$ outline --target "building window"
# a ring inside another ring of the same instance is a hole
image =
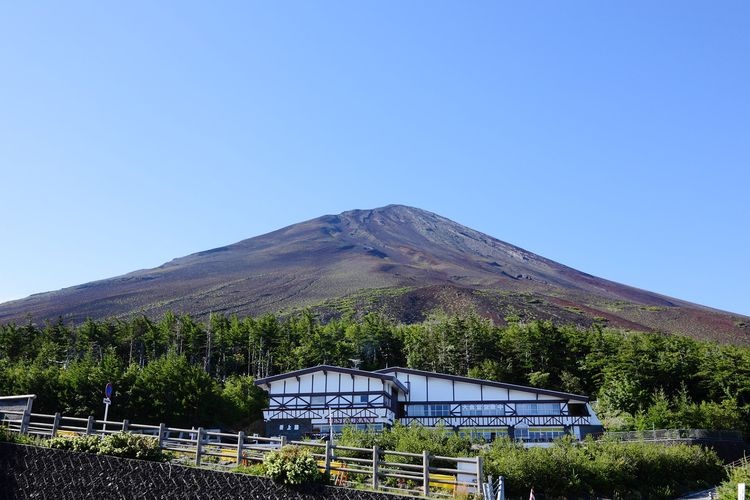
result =
[[[505,415],[505,404],[463,404],[461,407],[461,416],[501,416]]]
[[[566,433],[563,427],[516,427],[514,431],[515,440],[531,442],[550,442],[566,434]]]
[[[314,406],[324,406],[326,402],[325,400],[325,396],[311,396],[310,401],[311,405]]]
[[[546,415],[561,415],[561,407],[560,403],[518,403],[516,406],[516,411],[517,415],[531,416]]]
[[[516,427],[514,430],[514,438],[519,441],[527,441],[529,438],[529,431],[528,427]]]
[[[369,400],[369,395],[365,395],[359,395],[357,399],[359,403],[367,403]]]
[[[383,423],[368,423],[366,424],[335,424],[332,426],[334,435],[340,435],[343,431],[345,427],[350,427],[358,430],[365,431],[383,431],[384,427]],[[331,426],[327,424],[322,424],[319,428],[319,433],[322,435],[328,435],[331,431]]]
[[[586,404],[576,403],[572,403],[568,405],[569,411],[569,416],[588,416],[589,414]]]
[[[460,428],[458,432],[461,435],[469,438],[474,441],[481,441],[490,442],[503,437],[508,437],[508,427],[491,428],[477,427],[475,428]]]
[[[446,417],[451,415],[450,408],[451,404],[424,404],[420,405],[407,405],[407,415],[410,417]]]

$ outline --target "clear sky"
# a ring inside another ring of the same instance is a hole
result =
[[[426,209],[564,264],[601,277],[750,316],[750,1],[565,1],[508,2],[496,1],[257,1],[244,1],[2,2],[0,14],[0,301],[157,266],[173,258],[237,241],[321,215],[398,203]]]

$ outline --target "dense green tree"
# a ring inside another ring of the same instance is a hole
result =
[[[233,406],[230,395],[238,377],[262,377],[319,364],[350,366],[355,359],[364,370],[403,365],[410,367],[585,394],[598,401],[598,412],[614,427],[695,426],[718,428],[740,427],[750,431],[750,348],[697,341],[681,336],[617,331],[596,325],[590,328],[557,325],[548,322],[515,320],[502,327],[473,314],[463,317],[436,313],[420,324],[396,324],[380,313],[336,318],[323,322],[310,310],[306,310],[283,318],[270,314],[255,318],[211,314],[206,324],[167,312],[158,322],[144,316],[107,321],[86,321],[75,327],[60,319],[37,326],[32,323],[0,325],[0,393],[37,393],[35,408],[41,411],[101,412],[101,388],[107,381],[117,382],[117,405],[110,410],[124,418],[133,418],[142,402],[147,419],[165,418],[173,412],[177,419],[207,417],[183,407],[195,400],[158,391],[158,402],[149,402],[148,389],[182,384],[182,376],[210,401],[220,398],[216,411]]]
[[[134,364],[129,367],[129,371],[136,371],[132,385],[126,389],[131,418],[135,421],[150,423],[175,422],[171,425],[200,425],[214,422],[218,408],[222,408],[219,399],[220,390],[217,382],[208,375],[201,367],[189,364],[185,357],[173,353],[153,361],[141,369]]]

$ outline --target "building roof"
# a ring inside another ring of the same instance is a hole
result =
[[[268,384],[272,382],[316,372],[332,372],[348,374],[354,376],[360,376],[364,377],[375,378],[392,383],[398,387],[403,393],[408,393],[408,388],[399,380],[394,376],[376,371],[375,372],[327,365],[319,365],[314,367],[311,367],[259,379],[255,381],[256,385],[260,386]]]
[[[379,373],[383,374],[396,372],[419,375],[436,378],[440,378],[474,384],[478,384],[507,389],[558,397],[562,399],[570,399],[583,402],[588,402],[589,398],[586,396],[575,394],[538,388],[493,381],[460,376],[400,367],[390,367],[374,371],[374,373]]]

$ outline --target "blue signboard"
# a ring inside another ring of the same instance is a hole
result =
[[[113,391],[113,387],[112,383],[107,383],[107,384],[105,388],[105,395],[108,400],[111,396]]]

